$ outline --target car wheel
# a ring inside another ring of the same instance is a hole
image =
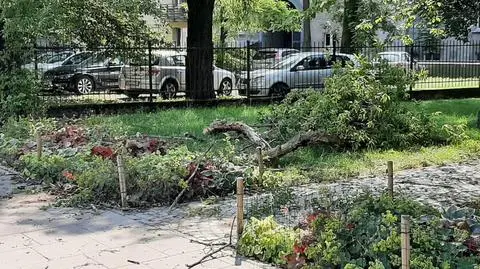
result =
[[[171,80],[169,80],[165,82],[161,90],[161,97],[164,99],[170,99],[175,98],[178,90],[178,87],[175,81]]]
[[[232,80],[228,78],[226,78],[222,80],[220,87],[218,92],[220,96],[221,95],[229,96],[232,94],[233,86]]]
[[[76,91],[80,94],[88,94],[95,90],[95,84],[92,78],[88,76],[81,76],[76,80],[75,87]]]
[[[290,88],[286,84],[282,83],[277,83],[270,88],[269,96],[272,97],[279,97],[283,98],[290,92]]]

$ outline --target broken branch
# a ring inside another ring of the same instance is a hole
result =
[[[239,122],[232,123],[228,123],[224,121],[215,121],[208,127],[204,130],[204,134],[214,134],[221,133],[230,132],[230,131],[242,134],[248,137],[248,139],[257,145],[263,148],[271,148],[268,142],[263,139],[253,128],[243,123]]]

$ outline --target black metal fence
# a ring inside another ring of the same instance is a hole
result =
[[[149,46],[132,48],[108,49],[101,48],[92,50],[69,46],[67,47],[36,47],[23,67],[36,72],[41,80],[41,96],[47,101],[60,104],[75,103],[155,102],[164,100],[179,99],[185,97],[186,76],[185,72],[187,49]],[[223,46],[214,48],[213,89],[220,97],[254,98],[278,96],[295,89],[310,88],[321,89],[324,85],[325,79],[332,75],[334,63],[344,64],[356,61],[354,55],[342,53],[345,49],[335,46],[311,46],[298,49],[268,47],[248,42],[231,46]],[[427,78],[417,82],[411,90],[474,89],[480,89],[480,43],[463,43],[452,41],[432,44],[427,43],[410,46],[394,45],[380,48],[374,47],[354,48],[355,53],[363,56],[372,61],[385,60],[408,71],[426,70],[428,74]]]

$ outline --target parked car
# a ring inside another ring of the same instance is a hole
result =
[[[325,79],[331,76],[333,72],[333,67],[336,62],[340,62],[344,66],[349,63],[354,65],[358,64],[354,56],[347,54],[338,54],[334,57],[321,52],[303,52],[294,55],[282,61],[268,69],[257,70],[250,73],[250,96],[284,96],[292,89],[310,88],[319,89],[324,88]],[[247,95],[246,88],[246,75],[244,72],[238,86],[240,95]]]
[[[152,89],[154,93],[159,93],[163,99],[167,99],[174,98],[178,92],[184,92],[186,84],[186,74],[185,69],[186,57],[186,53],[175,51],[160,51],[154,53],[151,72],[152,80]],[[131,98],[136,98],[141,94],[150,93],[150,75],[148,61],[144,59],[141,64],[130,63],[122,68],[119,80],[120,91]],[[235,81],[234,74],[226,70],[221,69],[214,66],[213,71],[214,89],[220,94],[231,95]]]
[[[270,67],[292,55],[299,53],[300,51],[295,49],[283,48],[271,48],[267,49],[261,49],[255,52],[252,58],[252,70],[262,69]]]
[[[416,59],[415,59],[407,52],[386,51],[388,52],[382,52],[378,54],[378,58],[375,60],[375,64],[382,60],[393,66],[397,66],[402,68],[406,70],[410,70],[411,68],[411,61],[413,65],[413,70],[418,71],[421,69]]]
[[[119,58],[111,57],[103,52],[98,53],[90,52],[81,52],[69,58],[60,66],[48,71],[44,75],[44,79],[50,88],[71,91],[81,94],[88,94],[98,89],[114,89],[118,88],[118,79],[122,64]]]
[[[37,59],[30,63],[23,65],[22,67],[29,70],[34,71],[36,71],[35,70],[41,74],[58,66],[62,65],[62,64],[66,59],[75,54],[73,51],[60,51],[62,52],[45,53],[38,56]]]

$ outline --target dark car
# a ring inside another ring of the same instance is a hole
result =
[[[118,80],[122,64],[118,58],[108,56],[104,53],[82,52],[75,55],[65,62],[60,66],[48,71],[44,75],[44,79],[48,86],[54,89],[72,91],[81,94],[87,94],[99,89],[114,89],[118,88]]]

